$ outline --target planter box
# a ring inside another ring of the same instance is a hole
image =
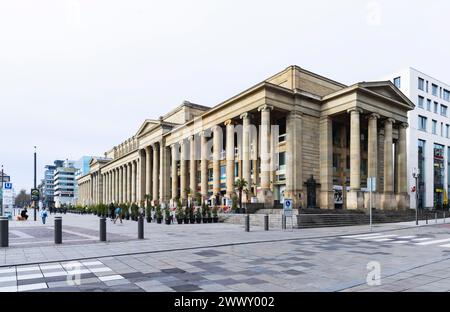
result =
[[[196,218],[196,223],[199,224],[203,221],[202,220],[201,218]]]
[[[213,217],[213,223],[218,223],[219,219],[218,217]]]
[[[162,218],[157,218],[157,223],[160,224],[162,223]]]

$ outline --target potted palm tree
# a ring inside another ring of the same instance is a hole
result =
[[[155,213],[157,222],[159,224],[163,223],[162,222],[163,216],[161,206],[158,204],[156,207]]]
[[[208,213],[209,207],[204,203],[202,206],[202,213],[203,223],[208,223]]]
[[[248,182],[244,179],[237,179],[235,182],[235,186],[238,192],[239,196],[239,212],[241,213],[245,213],[245,209],[242,206],[242,196],[244,189],[246,189]]]
[[[232,211],[236,213],[239,213],[240,212],[238,206],[238,198],[236,194],[233,194],[232,199]]]
[[[196,220],[196,223],[199,224],[202,222],[202,214],[201,209],[199,206],[196,210],[195,216]]]
[[[177,205],[177,206],[175,214],[177,221],[178,224],[182,224],[183,223],[184,215],[183,209],[182,209],[181,205]]]
[[[171,223],[171,219],[170,210],[167,206],[164,210],[165,218],[165,223],[166,225],[170,225]]]
[[[213,222],[214,223],[218,223],[219,220],[218,215],[218,210],[217,206],[214,206],[212,210]]]
[[[138,214],[139,208],[134,202],[131,206],[130,211],[131,209],[131,218],[133,221],[137,221],[138,219]]]
[[[151,206],[147,206],[145,212],[147,223],[151,223],[152,219],[151,214],[152,208]]]

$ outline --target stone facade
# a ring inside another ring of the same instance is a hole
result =
[[[335,195],[337,187],[342,189],[342,209],[367,209],[366,179],[369,175],[377,178],[377,189],[374,195],[376,207],[386,209],[405,209],[407,201],[406,164],[406,143],[407,112],[415,107],[391,82],[365,82],[347,86],[295,66],[290,66],[281,72],[212,108],[186,102],[158,120],[146,120],[134,136],[105,153],[105,158],[92,160],[90,173],[77,179],[80,189],[79,203],[85,205],[100,203],[136,203],[142,206],[149,195],[156,202],[172,205],[179,198],[184,201],[200,196],[217,204],[227,204],[236,191],[234,185],[237,178],[248,181],[244,201],[256,200],[270,208],[288,198],[292,199],[296,207],[307,207],[308,195],[317,198],[314,206],[326,209],[333,209],[339,206]],[[307,193],[305,184],[308,179],[317,181],[316,194]],[[394,160],[393,149],[397,152]]]

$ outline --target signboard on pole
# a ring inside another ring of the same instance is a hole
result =
[[[376,192],[376,178],[374,177],[370,177],[368,178],[367,179],[367,190],[370,192]]]
[[[293,217],[292,204],[292,199],[285,199],[284,201],[283,214],[287,217]]]
[[[31,192],[31,200],[34,201],[39,201],[40,197],[40,194],[38,189],[32,189]]]

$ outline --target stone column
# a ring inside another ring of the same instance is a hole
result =
[[[260,164],[261,174],[260,178],[261,180],[260,184],[261,188],[257,195],[258,197],[258,201],[269,205],[273,204],[273,195],[270,189],[270,183],[271,169],[270,163],[271,150],[270,148],[271,144],[270,140],[271,134],[271,120],[270,113],[273,107],[269,105],[264,105],[258,108],[258,110],[261,114],[260,139]]]
[[[189,156],[190,154],[190,168],[189,173],[190,179],[190,183],[189,187],[191,191],[191,197],[194,199],[197,192],[197,168],[196,157],[196,153],[195,149],[196,149],[194,136],[190,136],[188,140],[189,140],[189,145],[190,151]]]
[[[208,151],[208,139],[206,131],[201,132],[201,191],[202,199],[205,200],[208,198],[208,156],[209,158]]]
[[[259,184],[259,172],[258,151],[258,135],[256,127],[255,126],[256,133],[252,133],[251,141],[252,147],[251,155],[253,170],[253,174],[252,183],[254,184],[255,188],[253,195],[256,195],[256,190]]]
[[[176,201],[178,198],[178,170],[177,166],[178,154],[178,145],[176,144],[172,144],[171,147],[171,176],[172,180],[171,181],[172,185],[171,189],[172,193],[171,196],[173,201]]]
[[[383,174],[384,188],[384,192],[382,195],[382,205],[383,209],[389,210],[397,207],[396,206],[394,192],[394,186],[393,157],[393,136],[392,132],[393,124],[396,120],[389,118],[384,121],[384,168]]]
[[[127,165],[127,201],[128,203],[132,203],[132,165],[133,164],[129,163]]]
[[[221,181],[220,174],[221,176],[220,169],[220,164],[221,156],[223,141],[223,135],[221,127],[217,125],[213,129],[213,195],[216,195],[220,194],[220,179]]]
[[[187,198],[187,177],[186,150],[186,143],[183,139],[179,144],[180,144],[180,190],[181,196],[180,196],[182,200],[186,200]]]
[[[128,188],[128,168],[126,164],[121,167],[120,166],[119,172],[122,172],[121,179],[120,178],[122,190],[121,195],[119,199],[119,202],[126,203],[128,200],[128,196],[127,192]]]
[[[225,122],[226,130],[226,191],[227,197],[231,198],[234,192],[235,172],[235,156],[234,133],[234,123],[232,120],[228,120]]]
[[[408,123],[402,123],[399,127],[398,153],[398,162],[397,166],[398,170],[397,169],[398,193],[400,194],[404,194],[408,193],[408,185],[407,180],[408,182],[407,167],[407,145],[406,132],[408,127]]]
[[[145,172],[146,170],[145,183],[145,194],[147,195],[151,195],[152,193],[152,170],[151,147],[149,146],[145,148],[146,156],[146,167]]]
[[[163,141],[160,141],[160,201],[163,202],[167,202],[169,199],[169,187],[170,189],[169,180],[170,171],[169,168],[170,168],[169,163],[170,154],[168,150]]]
[[[153,190],[152,194],[153,196],[153,200],[158,201],[159,199],[159,169],[160,171],[159,158],[160,155],[158,143],[154,143],[153,146],[153,167],[152,165],[153,173],[153,180],[152,182],[153,186]]]
[[[375,177],[376,182],[377,186],[377,192],[379,187],[378,182],[378,141],[377,143],[378,135],[377,121],[381,117],[377,114],[372,114],[369,116],[368,135],[368,177]]]
[[[133,160],[130,165],[131,165],[131,201],[132,203],[136,203],[136,171],[137,165],[136,167],[136,162]]]
[[[124,174],[122,168],[123,167],[119,167],[115,169],[115,175],[116,181],[115,185],[116,189],[115,196],[115,201],[119,203],[123,203],[123,187],[124,183],[123,178]]]
[[[385,120],[384,128],[385,132],[384,151],[384,192],[391,194],[394,192],[393,183],[393,156],[392,151],[393,153],[392,147],[393,141],[392,130],[394,119],[389,118]]]
[[[361,186],[361,175],[360,171],[361,161],[361,141],[360,134],[361,136],[360,127],[360,114],[363,112],[359,109],[356,108],[349,110],[350,116],[350,189],[359,191]]]
[[[250,117],[248,113],[245,113],[240,116],[241,120],[242,118],[243,126],[242,151],[241,156],[242,154],[242,177],[247,183],[247,189],[250,190],[252,185],[251,176],[250,150]],[[248,200],[250,199],[246,198],[248,202]]]
[[[347,111],[350,113],[350,191],[347,195],[347,209],[358,209],[362,208],[364,204],[363,199],[360,192],[361,184],[361,172],[360,168],[361,164],[361,143],[360,120],[360,115],[362,112],[362,110],[358,108],[354,108]]]
[[[141,203],[145,202],[146,186],[146,153],[144,149],[143,149],[139,151],[138,170],[138,203],[141,207]]]
[[[110,187],[109,185],[110,191],[110,199],[109,197],[110,202],[114,202],[114,191],[113,186],[114,188],[113,170],[111,170],[109,171],[110,175],[110,179],[109,177],[110,183]]]
[[[321,188],[320,203],[320,207],[324,209],[334,209],[333,175],[333,138],[332,134],[333,128],[333,122],[329,116],[325,116],[320,119],[320,180]],[[289,131],[289,127],[287,124],[287,131]]]
[[[397,205],[398,209],[407,209],[409,205],[408,184],[407,161],[407,133],[408,123],[402,123],[399,127],[398,150],[397,159],[398,157],[397,168],[397,181],[398,188],[397,193]]]

